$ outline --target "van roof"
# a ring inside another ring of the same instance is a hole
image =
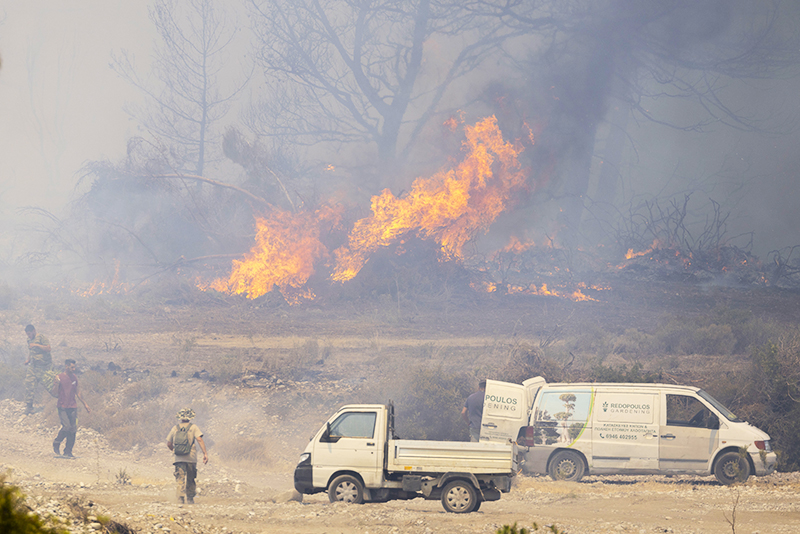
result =
[[[669,384],[651,383],[600,383],[582,382],[580,383],[549,383],[544,385],[544,387],[551,388],[563,388],[590,387],[595,388],[600,387],[604,387],[624,389],[662,389],[683,390],[695,392],[701,389],[693,386]]]

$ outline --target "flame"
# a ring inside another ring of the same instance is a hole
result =
[[[626,261],[634,258],[643,256],[652,252],[659,247],[660,243],[658,239],[654,239],[652,245],[647,249],[643,251],[634,253],[633,248],[629,248],[625,256]]]
[[[75,292],[79,295],[85,297],[104,294],[119,294],[126,293],[130,290],[131,284],[122,282],[120,280],[120,262],[118,259],[114,259],[114,272],[111,279],[108,283],[99,279],[95,280],[89,288],[84,291]]]
[[[466,155],[456,168],[443,170],[428,178],[415,179],[409,194],[399,199],[387,189],[371,200],[372,215],[356,222],[349,236],[348,244],[334,251],[335,263],[332,279],[342,282],[352,279],[362,268],[374,251],[394,243],[408,234],[437,241],[442,259],[462,260],[462,248],[478,231],[486,231],[499,214],[508,209],[526,188],[525,174],[518,160],[518,150],[510,143],[504,142],[496,118],[492,116],[465,128],[467,138],[463,144]]]
[[[207,284],[197,284],[203,290],[211,289],[234,294],[244,294],[247,298],[254,299],[267,293],[277,286],[290,304],[303,299],[313,299],[315,294],[304,286],[315,271],[314,264],[321,258],[328,256],[328,251],[319,238],[325,222],[333,226],[340,224],[341,210],[326,206],[314,212],[293,213],[277,210],[267,216],[257,218],[255,244],[242,260],[233,260],[230,276],[226,279],[219,278]]]

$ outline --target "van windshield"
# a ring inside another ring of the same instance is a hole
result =
[[[743,422],[738,417],[722,404],[710,395],[702,390],[698,390],[698,395],[709,403],[721,414],[729,420],[733,422]]]

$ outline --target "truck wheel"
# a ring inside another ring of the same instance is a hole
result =
[[[715,476],[720,483],[724,485],[730,485],[736,482],[742,482],[746,481],[750,474],[750,465],[746,458],[742,458],[737,452],[727,452],[720,457],[715,465],[714,472]]]
[[[446,511],[454,513],[469,513],[475,510],[478,502],[477,494],[473,486],[468,482],[461,480],[457,480],[447,484],[442,491],[441,503]]]
[[[342,502],[359,504],[363,503],[363,488],[361,482],[356,478],[350,475],[341,475],[333,480],[328,489],[328,496],[331,503]]]
[[[557,480],[572,481],[576,482],[580,481],[584,474],[584,465],[583,460],[577,452],[567,450],[563,450],[556,453],[551,461],[548,469],[548,473],[553,480]]]

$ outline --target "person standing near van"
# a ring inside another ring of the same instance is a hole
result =
[[[177,494],[179,502],[193,504],[196,492],[197,454],[195,443],[199,445],[203,453],[203,463],[207,465],[208,459],[206,446],[202,438],[203,434],[199,427],[190,421],[196,416],[192,408],[184,408],[177,413],[179,423],[172,428],[167,438],[167,446],[174,454],[175,477],[177,484]]]
[[[56,455],[65,458],[74,458],[72,451],[76,439],[77,427],[77,403],[76,398],[81,401],[88,414],[92,412],[78,391],[78,380],[75,374],[76,368],[76,362],[72,359],[65,359],[65,371],[58,375],[53,384],[53,391],[58,398],[57,407],[61,428],[53,443],[53,450]],[[60,445],[66,439],[63,456],[60,452]]]
[[[53,380],[51,348],[49,340],[43,334],[37,334],[35,327],[30,324],[25,327],[25,331],[28,338],[29,355],[25,363],[27,367],[24,383],[25,386],[26,414],[30,414],[34,413],[34,403],[37,385],[49,388]]]
[[[462,410],[462,417],[469,426],[470,442],[478,442],[480,435],[480,428],[485,395],[486,383],[485,379],[479,382],[479,390],[468,397]]]

